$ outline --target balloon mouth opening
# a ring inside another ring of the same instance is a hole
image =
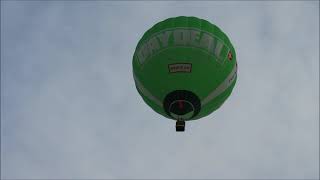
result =
[[[188,120],[193,118],[199,113],[201,108],[201,104],[199,99],[197,95],[190,91],[182,90],[176,90],[167,94],[163,102],[163,106],[166,113],[169,116],[173,119],[178,120]]]

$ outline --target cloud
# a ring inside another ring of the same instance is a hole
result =
[[[319,113],[319,78],[319,2],[133,2],[7,2],[1,2],[1,141],[2,170],[1,178],[63,178],[178,178],[182,179],[215,178],[242,178],[247,179],[278,178],[319,178]],[[177,134],[174,129],[174,121],[168,120],[151,110],[143,101],[134,87],[131,63],[136,44],[146,30],[156,23],[166,18],[180,15],[198,16],[216,24],[225,31],[236,48],[239,67],[237,83],[233,93],[221,108],[209,116],[198,121],[188,122],[186,132]]]

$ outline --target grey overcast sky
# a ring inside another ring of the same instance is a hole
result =
[[[263,178],[290,179],[319,179],[319,1],[245,2],[206,2],[174,1],[170,2],[46,1],[1,1],[1,178],[30,179],[41,178],[100,178],[109,179],[128,178],[219,179],[226,178],[259,179]],[[136,44],[146,30],[156,23],[167,18],[182,15],[203,18],[219,26],[229,37],[235,47],[239,66],[237,83],[232,94],[222,107],[212,114],[198,121],[188,122],[185,133],[175,133],[174,121],[166,119],[155,112],[145,104],[135,89],[131,63]]]

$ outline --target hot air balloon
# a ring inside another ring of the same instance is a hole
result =
[[[133,75],[135,82],[136,88],[146,104],[150,106],[153,110],[167,118],[172,119],[176,121],[176,131],[185,131],[185,121],[196,120],[208,115],[218,109],[230,95],[235,85],[237,77],[237,66],[235,49],[226,34],[215,25],[205,20],[194,17],[179,16],[161,21],[145,32],[143,36],[138,43],[135,50],[132,63],[133,67]]]

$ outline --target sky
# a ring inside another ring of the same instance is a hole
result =
[[[6,179],[156,179],[319,179],[319,1],[248,1],[244,2],[230,1],[226,2],[158,1],[154,2],[138,1],[134,2],[98,1],[1,1],[1,178]],[[210,115],[197,121],[186,122],[186,132],[175,132],[175,122],[159,115],[146,105],[136,90],[132,73],[132,59],[135,48],[143,33],[158,22],[168,18],[182,15],[199,17],[217,25],[227,34],[236,50],[238,66],[238,79],[231,95],[219,109]]]

